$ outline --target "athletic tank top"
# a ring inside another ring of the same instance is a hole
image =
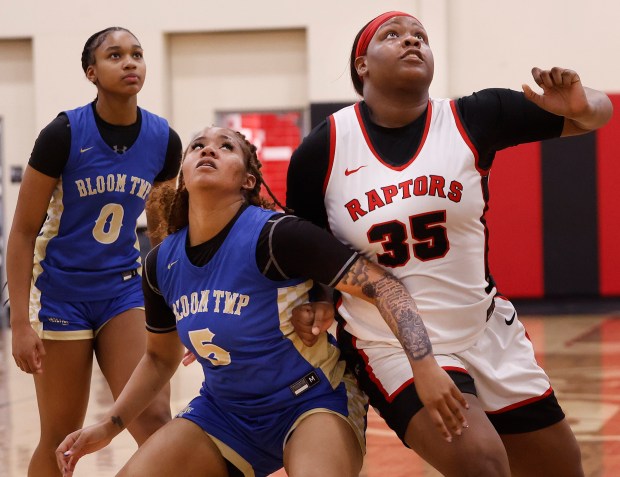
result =
[[[344,363],[339,360],[340,354],[333,337],[325,338],[312,348],[304,347],[294,330],[290,321],[292,308],[308,300],[308,293],[314,282],[304,279],[294,279],[276,282],[265,277],[256,266],[256,245],[261,230],[273,212],[250,205],[238,218],[220,248],[205,266],[199,267],[190,263],[185,250],[188,228],[183,229],[165,239],[160,246],[156,267],[159,290],[176,317],[177,330],[182,343],[194,353],[203,368],[205,379],[200,393],[218,399],[218,404],[229,411],[253,415],[281,408],[292,403],[312,399],[314,391],[329,383],[335,389],[343,375]],[[320,381],[323,386],[313,386]]]
[[[487,197],[487,173],[477,168],[477,153],[459,121],[452,100],[429,100],[427,120],[420,145],[412,158],[400,167],[391,166],[383,161],[371,142],[363,124],[358,104],[342,109],[330,117],[330,167],[324,189],[324,198],[331,231],[337,238],[386,268],[402,281],[415,300],[428,331],[435,353],[457,352],[472,345],[483,331],[495,291],[488,277],[487,262],[487,234],[484,217]],[[374,306],[344,293],[337,312],[346,320],[346,329],[357,338],[400,345]]]
[[[33,280],[37,289],[58,300],[95,300],[111,298],[122,293],[130,280],[139,280],[141,263],[136,227],[155,177],[163,169],[170,130],[166,120],[141,109],[142,120],[140,133],[134,144],[124,154],[118,154],[104,142],[97,128],[92,105],[88,105],[66,112],[71,128],[71,143],[70,156],[51,199],[46,220],[36,241]]]

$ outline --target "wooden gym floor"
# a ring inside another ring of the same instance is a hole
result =
[[[620,307],[612,306],[605,310],[593,307],[589,310],[579,309],[578,313],[557,307],[551,309],[565,314],[555,315],[548,310],[520,308],[521,317],[536,348],[539,361],[549,375],[557,395],[569,419],[581,447],[586,475],[590,477],[620,477]],[[39,428],[37,408],[32,378],[17,369],[10,353],[10,328],[0,326],[0,443],[0,477],[25,477],[30,456],[37,442]],[[361,477],[436,477],[440,475],[403,446],[377,415],[371,410],[367,434],[368,450]],[[94,477],[113,476],[135,450],[135,445],[126,430],[106,449],[82,459],[75,472],[76,477]],[[179,370],[172,383],[172,400],[173,410],[181,409],[196,394],[201,382],[200,366],[195,365]],[[86,422],[91,423],[110,405],[111,397],[99,369],[94,369],[90,405]],[[280,471],[271,477],[286,477],[285,471]]]

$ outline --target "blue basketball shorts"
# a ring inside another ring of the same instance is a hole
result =
[[[351,379],[345,379],[334,391],[327,382],[325,391],[307,400],[289,405],[275,411],[254,415],[242,415],[226,409],[215,399],[210,396],[201,394],[190,402],[176,417],[190,420],[203,429],[215,443],[224,457],[235,469],[235,475],[265,477],[275,472],[283,466],[283,451],[288,438],[303,419],[314,413],[323,412],[333,413],[346,420],[356,433],[363,453],[365,452],[364,428],[367,401]]]
[[[69,340],[90,339],[94,338],[102,327],[112,318],[128,310],[136,308],[144,309],[144,298],[140,279],[128,281],[127,288],[122,295],[107,299],[90,301],[69,301],[59,300],[46,296],[43,292],[37,297],[31,295],[30,304],[30,320],[31,324],[41,339],[60,340]]]

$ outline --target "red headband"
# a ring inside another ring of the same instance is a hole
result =
[[[356,58],[366,54],[367,49],[370,42],[377,30],[388,20],[397,16],[404,16],[414,18],[413,16],[407,13],[396,11],[391,11],[379,15],[368,24],[360,36],[356,47],[355,56]]]

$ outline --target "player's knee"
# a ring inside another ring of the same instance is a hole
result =
[[[503,449],[479,449],[471,455],[462,464],[457,475],[465,477],[510,477],[510,470],[507,456]]]
[[[160,399],[153,402],[140,416],[142,421],[148,425],[152,426],[156,430],[171,420],[171,412],[169,400]]]
[[[151,435],[171,420],[171,415],[170,406],[168,401],[159,400],[154,402],[139,416],[133,421],[129,427],[130,432],[139,445],[146,441]]]
[[[343,464],[340,465],[334,462],[332,465],[325,465],[321,467],[315,466],[310,466],[303,468],[298,467],[293,470],[289,469],[288,472],[289,477],[353,477],[359,475],[361,468],[352,468],[351,466]]]
[[[43,449],[55,451],[57,447],[61,444],[68,435],[81,427],[81,423],[76,423],[64,426],[60,425],[56,426],[51,426],[42,428],[39,443],[39,447]]]

